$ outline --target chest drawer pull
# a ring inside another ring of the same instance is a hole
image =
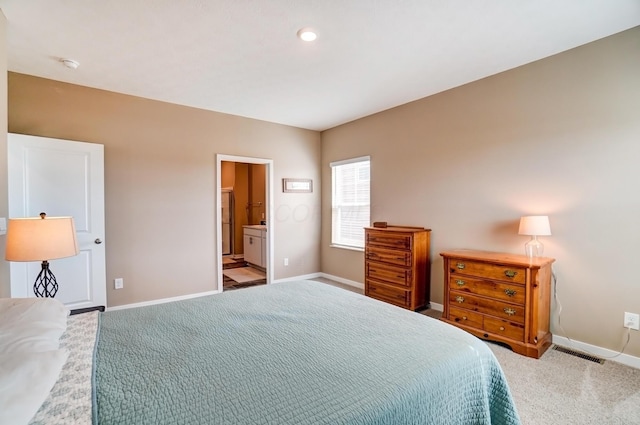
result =
[[[507,315],[511,316],[515,314],[516,312],[516,310],[511,308],[504,308],[503,310]]]
[[[517,275],[517,271],[509,270],[505,270],[504,272],[505,276],[510,277],[508,278],[513,278]]]
[[[505,289],[504,292],[507,296],[512,297],[517,293],[517,291],[512,289]]]
[[[465,281],[460,279],[458,279],[454,282],[460,287],[462,286],[465,285]]]
[[[503,327],[502,325],[499,329],[501,330],[499,331],[504,331],[505,329],[504,325]]]
[[[456,298],[455,298],[458,303],[463,303],[465,299],[463,298],[465,297],[460,296],[456,296]]]
[[[463,263],[457,262],[457,264],[456,265],[457,269],[461,270],[465,269],[465,264]]]

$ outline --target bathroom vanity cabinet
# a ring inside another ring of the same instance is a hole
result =
[[[244,260],[252,265],[263,268],[266,268],[266,225],[245,225],[243,228],[244,235],[243,239],[244,249]]]

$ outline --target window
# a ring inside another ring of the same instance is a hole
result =
[[[345,247],[364,248],[364,227],[370,226],[370,158],[366,156],[331,163],[332,173],[332,245]]]

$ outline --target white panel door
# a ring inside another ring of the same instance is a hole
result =
[[[106,306],[106,288],[104,204],[104,145],[15,134],[8,134],[8,174],[9,218],[36,217],[43,211],[49,216],[73,216],[76,229],[79,251],[77,256],[50,261],[50,269],[56,277],[59,287],[56,298],[72,309]],[[34,297],[33,284],[41,268],[39,262],[10,262],[11,297]]]

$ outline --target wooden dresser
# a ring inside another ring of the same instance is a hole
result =
[[[427,306],[430,292],[430,230],[419,227],[390,226],[385,228],[370,227],[365,229],[365,295],[412,310],[420,309]]]
[[[444,309],[442,320],[467,331],[480,338],[504,343],[510,346],[513,351],[530,357],[539,358],[551,344],[550,322],[551,264],[556,260],[544,257],[530,258],[522,255],[468,250],[453,250],[440,253],[444,261]]]

